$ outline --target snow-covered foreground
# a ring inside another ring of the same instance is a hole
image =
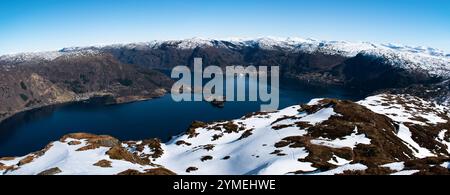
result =
[[[0,159],[0,171],[4,174],[162,174],[237,175],[247,174],[268,175],[302,174],[313,175],[356,174],[387,174],[448,173],[450,137],[448,129],[450,116],[448,109],[414,97],[381,94],[357,103],[327,99],[316,99],[305,105],[292,106],[276,112],[268,113],[254,113],[237,120],[211,123],[194,122],[187,132],[166,143],[161,143],[156,140],[148,140],[121,142],[109,136],[98,136],[86,134],[75,134],[66,136],[60,140],[52,143],[43,150],[23,157]]]

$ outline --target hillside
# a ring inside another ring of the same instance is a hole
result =
[[[211,123],[194,122],[185,134],[176,137],[166,144],[155,139],[122,142],[110,136],[99,136],[81,133],[68,135],[50,144],[43,150],[19,158],[1,158],[0,169],[5,174],[146,174],[150,175],[169,174],[307,174],[332,175],[337,174],[449,174],[450,150],[450,113],[448,108],[413,96],[381,94],[356,103],[333,99],[316,99],[305,105],[293,106],[273,113],[253,113],[236,120]]]
[[[87,100],[93,98],[102,98],[108,103],[121,103],[142,100],[162,96],[171,88],[172,80],[163,74],[156,71],[132,65],[121,63],[108,54],[96,54],[86,53],[82,55],[60,56],[50,61],[30,61],[20,65],[0,66],[0,121],[22,111],[58,104],[74,102]]]

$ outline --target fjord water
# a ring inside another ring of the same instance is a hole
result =
[[[193,121],[203,121],[207,122],[236,119],[253,112],[259,111],[262,102],[227,102],[224,108],[217,108],[206,102],[174,102],[170,94],[166,96],[151,100],[126,104],[114,105],[105,105],[100,103],[88,102],[48,107],[19,114],[0,124],[0,157],[11,156],[21,156],[42,149],[49,143],[56,140],[69,133],[81,132],[113,136],[121,140],[140,140],[150,138],[158,138],[166,142],[171,137],[185,132]],[[335,98],[355,100],[361,98],[344,90],[309,87],[287,81],[283,81],[280,85],[280,109],[301,103],[306,103],[315,98]]]

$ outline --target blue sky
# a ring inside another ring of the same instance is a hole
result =
[[[238,36],[243,37],[275,36],[312,38],[327,40],[368,41],[378,43],[396,43],[417,46],[426,46],[435,47],[450,52],[450,1],[446,0],[318,0],[311,1],[291,0],[0,0],[0,54],[35,51],[55,50],[63,47],[118,43],[138,42],[159,39],[179,39],[195,37],[221,38]]]

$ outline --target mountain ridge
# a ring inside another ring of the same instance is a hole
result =
[[[365,45],[366,48],[373,47],[384,47],[400,51],[408,51],[414,53],[422,53],[434,56],[450,57],[450,53],[447,53],[442,50],[433,47],[415,46],[391,43],[374,43],[363,41],[331,41],[297,37],[282,37],[267,36],[263,37],[250,38],[242,37],[220,38],[210,38],[196,37],[184,39],[150,40],[152,41],[123,43],[94,45],[88,46],[65,47],[58,50],[54,50],[30,52],[23,52],[0,55],[0,57],[28,54],[34,54],[54,52],[65,52],[77,50],[92,49],[99,49],[107,47],[127,47],[147,46],[170,42],[174,43],[179,42],[192,43],[194,44],[184,46],[196,47],[202,44],[208,44],[215,41],[224,41],[234,43],[245,43],[249,44],[254,43],[268,43],[272,42],[273,46],[279,43],[291,43],[291,45],[299,44],[314,43],[330,44],[335,43],[358,45]]]
[[[422,48],[417,48],[411,51],[411,47],[400,47],[395,45],[379,46],[369,43],[356,43],[329,41],[317,41],[312,39],[290,38],[271,38],[266,37],[257,39],[244,39],[214,40],[197,38],[171,41],[156,41],[138,44],[127,44],[99,47],[65,48],[58,51],[40,53],[0,56],[0,75],[5,75],[3,82],[0,86],[5,98],[0,100],[3,105],[14,105],[7,107],[0,107],[0,120],[6,118],[12,114],[29,109],[38,101],[51,103],[59,99],[77,101],[77,91],[86,92],[103,92],[98,90],[100,85],[102,90],[120,87],[125,89],[131,80],[138,79],[144,82],[135,81],[135,85],[131,85],[136,89],[142,89],[146,85],[155,87],[151,82],[143,81],[142,77],[148,80],[148,75],[140,73],[147,71],[169,70],[177,65],[187,65],[192,67],[194,59],[198,57],[203,58],[204,65],[217,65],[222,67],[233,65],[280,66],[280,77],[294,80],[308,85],[340,87],[348,89],[364,95],[368,95],[380,90],[402,89],[415,85],[423,87],[410,88],[409,93],[414,93],[423,98],[448,102],[447,92],[441,90],[437,98],[431,89],[443,89],[450,91],[448,86],[440,84],[450,79],[450,59],[443,54],[430,49]],[[17,85],[23,83],[30,85],[42,80],[46,86],[57,86],[50,97],[39,96],[34,99],[28,99],[42,91],[31,91],[25,86]],[[113,75],[103,75],[110,83],[87,77],[94,74],[85,67],[94,67],[98,65],[102,63],[102,71],[113,68],[118,70],[107,71]],[[171,82],[168,78],[164,78],[150,74],[167,83],[158,82],[167,90]],[[120,67],[130,68],[129,75],[120,75]],[[71,79],[65,79],[63,74],[71,75]],[[420,93],[424,87],[429,93]],[[11,75],[16,75],[13,79],[5,79]],[[69,92],[62,97],[57,97],[64,92]],[[44,78],[32,81],[28,78]],[[44,69],[55,74],[47,74]],[[137,72],[140,76],[133,75],[132,72]],[[41,77],[28,77],[35,74]],[[56,74],[62,78],[53,78]],[[47,104],[37,103],[37,105],[49,105]],[[89,59],[98,59],[93,61]]]
[[[232,49],[237,49],[234,47],[257,47],[269,50],[275,50],[279,49],[294,52],[304,52],[308,53],[319,52],[332,55],[340,55],[346,57],[353,57],[361,53],[383,57],[390,60],[392,64],[400,65],[405,63],[415,65],[417,69],[423,66],[430,65],[440,66],[448,69],[450,65],[450,59],[449,54],[437,49],[426,47],[417,47],[405,46],[394,44],[375,44],[367,42],[328,41],[320,41],[312,39],[294,38],[285,38],[263,37],[261,38],[251,39],[239,38],[215,39],[195,38],[180,40],[153,41],[140,43],[116,44],[103,46],[75,47],[64,48],[58,51],[54,51],[33,53],[23,53],[0,56],[0,62],[18,63],[36,59],[47,60],[53,60],[58,57],[66,55],[81,55],[84,53],[92,53],[115,49],[122,49],[145,50],[160,48],[166,45],[174,46],[179,49],[194,49],[200,47],[210,47]],[[437,76],[443,73],[436,72]]]

